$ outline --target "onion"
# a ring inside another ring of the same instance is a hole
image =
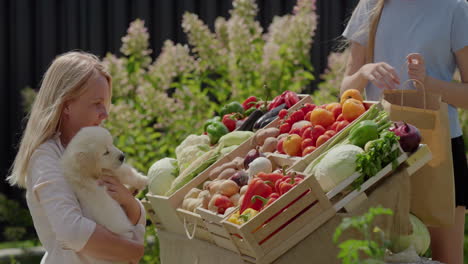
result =
[[[264,155],[256,148],[251,150],[247,153],[247,154],[244,159],[244,168],[247,169],[249,168],[249,164],[254,160],[259,157],[264,157]]]
[[[237,171],[234,175],[232,175],[229,179],[237,183],[239,187],[241,187],[247,184],[249,179],[249,177],[247,173],[243,170],[239,170],[241,171]]]
[[[392,126],[389,130],[393,132],[400,138],[399,141],[400,145],[405,152],[414,152],[418,147],[421,141],[421,136],[419,130],[414,126],[406,123],[406,122],[399,121],[394,123],[393,128]]]

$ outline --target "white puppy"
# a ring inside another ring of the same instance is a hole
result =
[[[64,175],[71,185],[79,201],[84,216],[93,220],[97,223],[105,227],[112,232],[128,238],[132,238],[134,228],[121,206],[113,199],[108,195],[104,186],[99,186],[97,180],[101,177],[103,170],[108,170],[124,184],[142,190],[147,184],[147,178],[128,165],[123,162],[125,157],[123,153],[113,145],[113,140],[111,135],[106,129],[99,127],[84,127],[73,138],[66,148],[62,159],[62,163],[64,170]]]

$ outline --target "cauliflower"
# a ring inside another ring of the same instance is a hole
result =
[[[194,135],[190,135],[175,149],[177,161],[178,161],[180,172],[181,174],[192,162],[205,153],[210,150],[210,138],[206,135],[200,135],[202,136]]]

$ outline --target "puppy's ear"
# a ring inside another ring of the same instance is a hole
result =
[[[90,176],[97,177],[100,173],[101,168],[97,165],[99,164],[98,158],[96,154],[92,152],[79,152],[75,154],[75,159],[79,165],[81,169],[81,170],[85,171],[87,175],[92,175]]]

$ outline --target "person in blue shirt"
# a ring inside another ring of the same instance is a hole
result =
[[[350,55],[347,62],[345,76],[341,85],[341,92],[353,88],[365,92],[368,100],[380,100],[383,89],[398,89],[407,79],[415,79],[423,83],[426,90],[441,95],[443,101],[449,105],[449,116],[454,168],[456,205],[455,226],[444,228],[430,228],[431,236],[431,247],[433,259],[450,264],[463,264],[463,250],[465,211],[468,201],[468,171],[462,132],[458,118],[457,108],[468,108],[468,2],[461,0],[361,0],[353,13],[343,34],[350,46]],[[461,82],[451,82],[457,66],[461,76]]]

